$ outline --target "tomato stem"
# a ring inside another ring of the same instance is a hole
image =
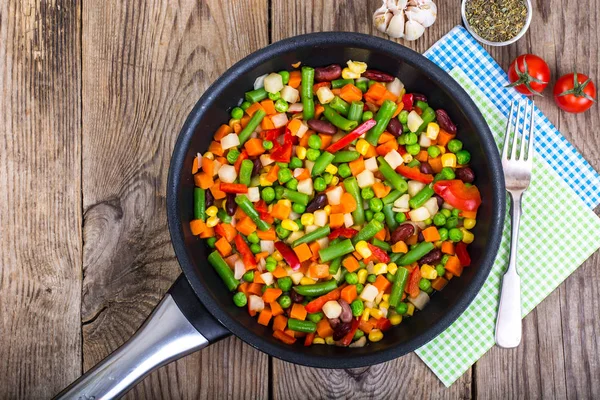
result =
[[[595,102],[595,99],[590,96],[586,93],[584,91],[587,85],[591,82],[591,78],[589,78],[582,83],[579,83],[578,78],[577,72],[573,72],[573,89],[569,89],[557,95],[560,96],[565,96],[571,94],[577,97],[583,97],[590,101]]]
[[[518,62],[515,62],[515,71],[519,79],[513,82],[505,87],[515,87],[520,85],[524,85],[529,90],[531,94],[540,96],[544,97],[541,93],[535,90],[531,86],[531,82],[543,84],[547,84],[548,82],[543,81],[534,77],[530,75],[528,66],[526,61],[526,57],[523,57],[523,71],[519,70]]]

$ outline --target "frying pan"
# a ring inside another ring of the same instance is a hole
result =
[[[505,189],[498,150],[486,122],[469,96],[450,76],[420,54],[387,40],[356,33],[329,32],[304,35],[280,41],[254,53],[234,65],[208,89],[193,108],[178,137],[171,160],[167,189],[168,223],[175,252],[183,272],[138,332],[127,342],[57,396],[62,399],[112,399],[123,394],[152,370],[209,345],[233,333],[247,343],[270,355],[287,361],[312,367],[333,368],[349,368],[366,366],[383,362],[399,357],[425,344],[449,326],[467,307],[479,291],[488,275],[498,250],[505,210]],[[401,78],[409,92],[424,92],[433,108],[444,108],[459,128],[459,136],[472,154],[471,165],[477,176],[476,182],[483,199],[474,233],[477,239],[469,246],[472,264],[460,278],[452,280],[444,290],[435,294],[425,309],[387,332],[382,341],[359,348],[328,346],[303,347],[301,343],[286,345],[273,338],[271,328],[260,325],[242,308],[237,307],[219,277],[207,261],[208,248],[190,232],[189,222],[193,217],[193,178],[190,172],[195,155],[206,150],[214,132],[222,122],[229,119],[228,110],[253,84],[256,77],[274,71],[289,69],[291,64],[301,60],[305,65],[323,66],[335,63],[342,64],[349,59],[367,62],[370,68],[382,70]]]

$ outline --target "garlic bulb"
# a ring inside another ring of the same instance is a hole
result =
[[[437,8],[435,4],[432,0],[382,0],[382,6],[376,10],[373,16],[373,23],[378,30],[385,33],[394,38],[404,38],[407,40],[415,40],[423,35],[425,28],[429,27],[435,22],[437,15]]]

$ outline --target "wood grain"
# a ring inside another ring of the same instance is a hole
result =
[[[169,159],[180,127],[205,88],[238,59],[267,44],[267,1],[252,0],[224,3],[216,0],[171,2],[170,1],[133,1],[85,2],[83,9],[83,181],[84,231],[83,267],[84,275],[82,308],[84,369],[89,369],[133,334],[181,271],[171,247],[166,218],[165,195]],[[128,394],[127,398],[198,398],[233,397],[263,398],[267,396],[267,356],[231,339],[155,372]],[[230,374],[223,371],[242,371],[253,370],[255,374]]]
[[[81,142],[80,89],[81,76],[80,7],[75,1],[40,2],[0,1],[0,130],[0,320],[0,398],[48,398],[81,374],[81,342],[80,309],[82,244],[80,230],[81,222],[80,167]]]

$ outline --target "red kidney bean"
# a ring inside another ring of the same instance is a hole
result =
[[[428,264],[434,266],[436,265],[440,262],[442,257],[442,253],[440,249],[434,249],[427,254],[419,260],[418,259],[418,263],[419,265]]]
[[[401,122],[396,118],[392,118],[389,122],[386,129],[387,131],[396,137],[398,137],[403,131],[403,127]]]
[[[342,308],[342,311],[339,317],[342,322],[346,323],[351,322],[352,318],[353,318],[352,311],[350,305],[344,300],[339,298],[338,302]]]
[[[290,297],[293,303],[300,303],[304,301],[304,296],[299,294],[294,290],[290,290]]]
[[[449,116],[446,111],[442,109],[437,109],[436,112],[437,121],[440,127],[447,132],[451,134],[456,134],[457,129],[456,126],[451,120]]]
[[[215,200],[213,195],[211,191],[209,190],[205,190],[205,200],[206,208],[207,208],[213,205]]]
[[[394,243],[401,241],[406,241],[409,237],[413,235],[415,230],[414,226],[411,224],[403,224],[401,225],[395,229],[391,235],[391,242]]]
[[[323,193],[319,193],[311,200],[306,208],[305,212],[308,213],[312,213],[320,209],[324,208],[327,203],[327,196]]]
[[[421,173],[428,174],[433,174],[434,172],[433,168],[431,166],[428,162],[422,162],[419,168]]]
[[[362,77],[364,77],[368,79],[380,82],[390,82],[394,81],[394,77],[393,76],[378,70],[368,69],[362,75]]]
[[[422,232],[419,232],[417,241],[420,242],[424,241],[424,236]]]
[[[225,205],[226,211],[229,216],[233,216],[235,213],[237,209],[237,205],[235,201],[236,195],[232,193],[228,193],[226,197],[226,200]]]
[[[342,322],[335,328],[334,329],[333,338],[335,341],[340,340],[348,333],[351,331],[351,325],[353,325],[349,322]]]
[[[328,320],[332,329],[335,329],[341,322],[339,318],[333,318]]]
[[[438,194],[434,194],[435,199],[436,198],[438,206],[438,208],[441,208],[444,202],[444,199],[440,196]]]
[[[472,169],[468,167],[463,167],[465,168],[457,168],[455,171],[456,178],[461,180],[466,183],[471,183],[475,180],[475,176],[473,171]]]
[[[259,174],[261,169],[262,169],[262,163],[261,163],[259,158],[258,158],[254,160],[253,161],[253,168],[251,176],[254,176]]]
[[[308,126],[313,130],[314,130],[321,133],[329,135],[333,135],[337,133],[337,129],[334,125],[327,121],[320,120],[314,119],[312,119],[307,121]]]
[[[342,70],[341,65],[333,64],[326,67],[318,67],[314,69],[315,79],[318,82],[323,82],[335,80],[341,77]]]
[[[427,102],[427,97],[424,95],[420,93],[413,93],[412,92],[414,101],[420,101]]]

